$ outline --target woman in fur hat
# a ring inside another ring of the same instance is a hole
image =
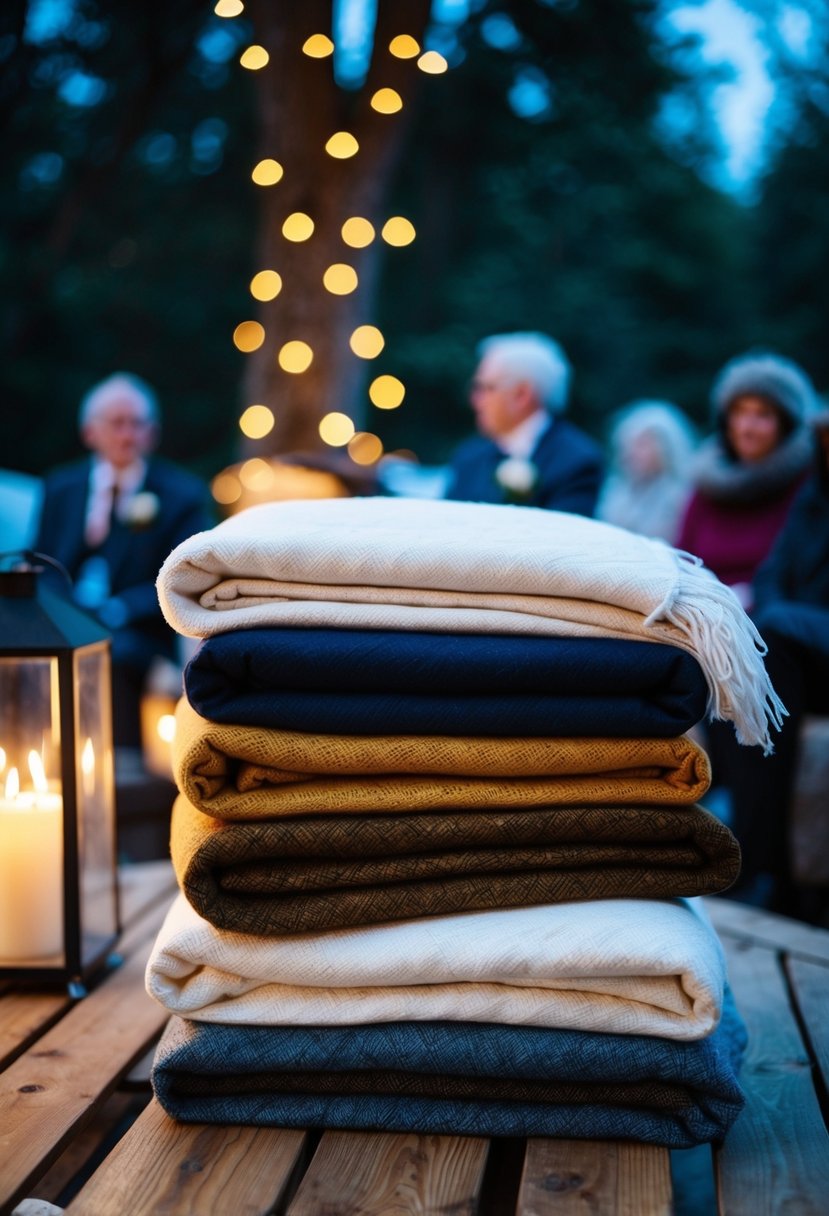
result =
[[[717,423],[717,433],[701,445],[692,466],[694,487],[676,543],[679,548],[694,554],[725,583],[733,587],[746,608],[751,608],[751,583],[757,569],[770,550],[785,521],[791,505],[808,469],[811,449],[805,420],[814,409],[815,393],[808,376],[793,362],[772,352],[752,352],[729,361],[715,379],[711,395]]]

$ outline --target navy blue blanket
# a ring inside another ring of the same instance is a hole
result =
[[[549,1136],[638,1140],[679,1149],[723,1138],[745,1102],[736,1076],[747,1036],[728,992],[722,1021],[711,1037],[689,1043],[656,1038],[502,1025],[438,1022],[316,1027],[234,1026],[172,1019],[157,1048],[152,1082],[159,1102],[172,1117],[189,1122],[375,1130],[485,1136]]]
[[[677,736],[704,717],[708,689],[701,669],[691,654],[665,644],[600,638],[564,638],[327,629],[263,628],[228,632],[204,639],[185,671],[185,690],[190,703],[202,716],[215,722],[339,734],[387,733],[464,735]]]

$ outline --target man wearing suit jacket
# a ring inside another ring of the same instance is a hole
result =
[[[146,674],[154,656],[175,657],[175,635],[162,618],[155,589],[156,576],[165,558],[181,541],[211,525],[206,488],[200,480],[169,462],[149,456],[158,435],[159,414],[154,392],[137,377],[119,373],[96,385],[82,401],[79,420],[82,439],[92,456],[52,472],[46,479],[39,527],[34,549],[60,561],[73,580],[72,598],[99,618],[112,634],[115,745],[140,747],[140,697]]]
[[[602,453],[597,443],[561,416],[567,406],[570,366],[559,345],[544,334],[518,333],[492,336],[479,345],[480,360],[471,385],[470,398],[480,434],[461,445],[453,459],[446,497],[450,499],[495,503],[516,503],[592,516],[602,476]]]

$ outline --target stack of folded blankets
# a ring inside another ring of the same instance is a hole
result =
[[[159,595],[167,620],[182,633],[204,639],[187,669],[174,751],[179,796],[173,812],[172,855],[181,891],[159,935],[147,971],[148,990],[174,1014],[158,1048],[153,1075],[157,1097],[169,1114],[188,1121],[475,1134],[629,1138],[681,1148],[723,1136],[743,1105],[737,1075],[745,1035],[728,990],[720,945],[695,896],[723,890],[738,876],[739,848],[727,828],[696,804],[710,780],[706,754],[683,733],[706,713],[732,720],[743,742],[765,746],[782,710],[762,665],[762,643],[734,597],[711,574],[666,546],[581,517],[517,507],[407,500],[355,499],[274,504],[251,509],[179,545],[160,572]]]

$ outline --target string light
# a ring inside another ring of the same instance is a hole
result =
[[[282,288],[282,277],[274,270],[263,270],[254,275],[250,283],[250,293],[256,299],[263,302],[272,300],[279,294]]]
[[[269,407],[259,404],[255,404],[246,408],[239,419],[239,427],[245,436],[252,439],[261,439],[273,429],[275,422],[273,413]]]
[[[349,340],[350,347],[354,354],[361,358],[370,359],[377,357],[383,350],[385,343],[384,337],[379,329],[371,325],[362,325],[354,330]]]
[[[389,45],[389,50],[392,55],[398,58],[404,59],[413,58],[419,54],[420,50],[420,46],[416,39],[409,35],[403,34],[393,38]]]
[[[266,49],[259,45],[250,45],[242,54],[239,61],[242,67],[252,71],[260,70],[268,64],[270,56]]]
[[[211,490],[214,500],[221,505],[230,505],[238,500],[242,493],[242,487],[237,477],[233,473],[226,472],[216,475],[211,484]]]
[[[346,445],[355,433],[354,424],[348,416],[340,412],[332,412],[325,415],[319,423],[319,434],[323,441],[330,446],[338,447]]]
[[[329,266],[324,273],[323,278],[324,287],[331,293],[337,295],[346,295],[351,293],[358,287],[358,276],[353,267],[344,263],[336,263]]]
[[[263,490],[272,482],[274,474],[272,468],[263,458],[254,457],[244,462],[239,471],[239,480],[245,488],[252,490]]]
[[[390,245],[400,247],[408,245],[415,239],[416,233],[413,225],[409,220],[401,216],[393,216],[386,221],[381,231],[382,238]]]
[[[218,0],[214,7],[214,12],[218,17],[225,18],[231,18],[239,15],[244,11],[244,6],[241,0]]]
[[[379,113],[388,114],[399,112],[403,106],[403,102],[400,95],[395,89],[385,87],[376,91],[372,97],[370,103],[373,109]]]
[[[250,353],[261,347],[265,339],[265,331],[263,326],[257,321],[248,320],[243,322],[236,326],[233,335],[233,341],[238,350],[244,353]]]
[[[314,231],[314,223],[310,216],[302,212],[294,212],[287,216],[282,227],[283,236],[287,239],[296,242],[301,242],[310,238]]]
[[[347,159],[355,155],[359,149],[358,141],[350,132],[340,131],[333,134],[326,143],[325,150],[332,157],[338,159]]]
[[[306,342],[299,340],[293,340],[284,344],[278,353],[277,359],[280,366],[284,371],[294,374],[299,374],[305,372],[311,364],[313,357],[313,350]]]
[[[307,38],[302,48],[303,53],[312,58],[324,58],[332,54],[334,50],[334,44],[330,38],[323,34],[314,34]]]
[[[368,465],[376,463],[383,454],[383,444],[377,435],[367,432],[357,432],[348,443],[348,454],[354,462],[360,465]]]
[[[372,242],[375,236],[374,226],[366,218],[354,216],[348,219],[342,224],[341,233],[343,241],[351,247],[360,248],[367,246]]]
[[[386,374],[375,378],[369,387],[369,396],[373,404],[380,409],[396,409],[402,402],[405,395],[405,388],[402,382],[394,376]]]
[[[284,171],[282,166],[278,161],[268,158],[261,160],[253,169],[251,175],[253,182],[261,187],[270,186],[280,181],[283,176]]]
[[[448,68],[447,60],[438,51],[430,50],[421,55],[417,62],[417,67],[426,74],[441,74],[446,72]]]

